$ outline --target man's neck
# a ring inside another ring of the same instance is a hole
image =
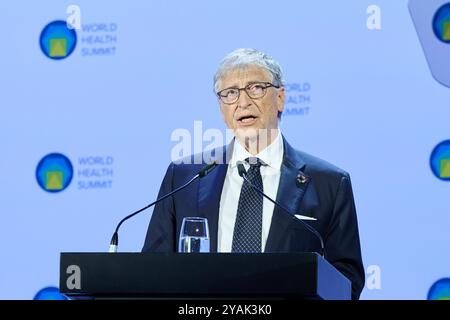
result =
[[[246,150],[248,152],[253,155],[257,155],[271,144],[275,140],[279,133],[279,129],[277,128],[275,129],[267,129],[259,130],[258,134],[251,136],[236,136],[238,141]]]

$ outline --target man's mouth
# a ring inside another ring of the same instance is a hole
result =
[[[237,119],[240,124],[246,125],[253,124],[256,120],[257,117],[256,117],[252,115],[245,115],[247,116],[242,116]]]

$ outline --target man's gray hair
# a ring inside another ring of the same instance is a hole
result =
[[[218,89],[216,84],[224,74],[229,71],[241,67],[245,67],[255,65],[261,67],[267,71],[272,75],[272,84],[278,86],[283,86],[283,76],[281,67],[278,62],[268,55],[255,49],[244,48],[240,48],[235,50],[227,55],[220,63],[219,67],[214,77],[214,89],[216,93]]]

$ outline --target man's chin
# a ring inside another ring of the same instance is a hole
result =
[[[260,129],[255,127],[239,127],[234,130],[234,133],[236,137],[237,138],[241,141],[252,141],[257,139],[258,138]]]
[[[259,128],[253,127],[246,127],[244,128],[241,127],[233,129],[236,138],[240,143],[241,145],[246,146],[247,150],[254,150],[259,151],[267,147],[278,133],[278,129],[274,128],[274,129]]]

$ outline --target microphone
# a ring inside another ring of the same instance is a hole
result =
[[[203,168],[192,178],[188,182],[172,191],[146,206],[136,211],[122,219],[118,224],[113,235],[111,239],[109,250],[110,253],[116,253],[118,246],[118,232],[121,225],[127,220],[158,203],[169,197],[174,194],[182,190],[188,186],[197,179],[205,177],[207,175],[219,164],[215,161]]]
[[[281,208],[282,209],[291,216],[294,217],[294,214],[293,214],[286,208],[283,205],[272,199],[256,186],[246,177],[247,173],[247,172],[242,161],[238,161],[237,163],[238,173],[251,187],[264,197],[270,201],[275,205]],[[325,256],[325,251],[323,238],[317,230],[302,220],[298,219],[304,226],[306,229],[312,233],[319,239],[321,247],[321,254],[324,258]]]

